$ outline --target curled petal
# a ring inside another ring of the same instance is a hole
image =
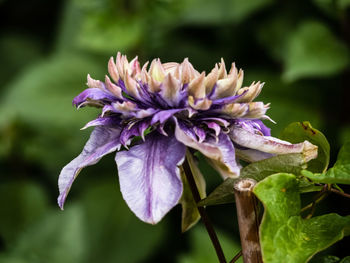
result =
[[[181,65],[181,79],[182,83],[190,83],[191,81],[192,80],[200,75],[198,71],[197,72],[189,61],[188,58],[185,58]]]
[[[102,90],[98,88],[91,88],[84,90],[84,91],[74,98],[73,103],[76,107],[80,107],[87,104],[90,105],[102,106],[104,105],[104,101],[115,101],[117,98],[110,93]]]
[[[268,103],[266,106],[263,102],[251,102],[249,103],[237,103],[227,104],[219,111],[221,112],[235,118],[241,118],[258,119],[265,115],[266,112],[269,107]]]
[[[223,79],[227,77],[227,73],[225,63],[223,58],[221,58],[221,62],[219,64],[218,79]]]
[[[214,95],[213,93],[213,98],[217,99],[222,98],[229,97],[235,95],[236,81],[238,80],[233,76],[227,78],[218,80],[216,84],[217,85]]]
[[[182,194],[182,184],[178,165],[182,164],[185,155],[186,147],[173,137],[168,137],[154,133],[147,136],[144,143],[134,146],[128,151],[122,151],[117,153],[116,157],[121,191],[124,199],[135,215],[143,221],[151,224],[155,224],[159,222],[167,212],[177,204]]]
[[[162,124],[163,123],[173,116],[175,114],[179,112],[185,110],[183,109],[172,109],[170,110],[166,110],[160,111],[153,116],[151,121],[151,125],[152,125],[158,122]]]
[[[212,103],[212,102],[210,99],[206,98],[200,99],[196,99],[192,96],[189,96],[188,98],[188,102],[191,107],[196,110],[207,110],[211,107]]]
[[[59,176],[58,182],[59,192],[58,203],[61,209],[63,209],[64,203],[68,193],[75,179],[79,173],[84,167],[92,165],[97,163],[103,156],[116,150],[120,147],[119,137],[120,135],[120,129],[114,128],[100,127],[96,127],[93,131],[82,152],[82,153],[64,167],[61,172]]]
[[[167,74],[163,81],[163,85],[161,90],[160,93],[161,95],[166,101],[170,106],[174,106],[178,105],[181,99],[180,92],[181,86],[182,86],[180,81],[170,74]]]
[[[161,62],[159,59],[155,59],[151,62],[150,71],[149,69],[149,74],[151,77],[152,78],[158,82],[162,82],[165,76],[165,71]]]
[[[218,68],[217,64],[216,64],[212,71],[206,76],[205,81],[206,90],[206,94],[210,94],[212,91],[218,79]]]
[[[105,76],[105,80],[106,88],[115,96],[119,99],[123,99],[122,92],[121,88],[116,85],[113,83],[111,81],[108,76]]]
[[[244,147],[257,150],[268,153],[275,154],[301,153],[303,153],[305,160],[308,161],[317,157],[317,149],[318,147],[314,145],[307,141],[301,142],[303,143],[294,144],[284,141],[268,136],[264,136],[252,133],[242,128],[232,127],[230,134],[231,139],[236,143]]]
[[[256,150],[250,149],[240,149],[236,147],[235,150],[236,150],[236,154],[238,157],[238,158],[247,162],[255,162],[270,158],[274,156],[274,154],[264,152]]]
[[[188,93],[193,96],[197,99],[202,99],[204,98],[206,94],[205,81],[205,72],[202,73],[202,74],[195,78],[189,83],[188,88]]]
[[[115,58],[111,57],[108,63],[108,70],[109,74],[112,78],[114,82],[118,83],[119,79],[119,77],[118,70],[114,61],[114,59]]]
[[[253,101],[260,93],[264,85],[264,83],[256,82],[258,83],[253,83],[250,87],[246,87],[241,89],[237,92],[238,95],[242,95],[241,97],[236,100],[236,102],[244,103]]]
[[[89,127],[96,126],[115,126],[120,124],[120,118],[112,116],[107,116],[109,117],[100,117],[87,123],[81,130],[85,129]]]
[[[208,139],[202,142],[200,142],[197,140],[195,132],[190,128],[186,127],[186,125],[180,121],[176,121],[175,134],[177,140],[181,142],[187,146],[199,151],[207,157],[211,159],[215,166],[220,167],[221,174],[225,177],[235,177],[239,176],[240,169],[237,165],[235,158],[235,154],[234,147],[227,134],[222,133],[216,138],[218,139],[212,138]]]
[[[98,89],[105,90],[104,84],[101,81],[93,79],[93,77],[92,79],[89,73],[87,76],[87,86],[90,88],[94,88]]]

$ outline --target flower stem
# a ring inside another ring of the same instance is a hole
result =
[[[205,226],[215,250],[220,263],[226,263],[226,260],[222,249],[212,224],[208,216],[204,207],[198,207],[197,205],[197,208]],[[183,168],[195,202],[197,203],[201,200],[199,192],[197,187],[191,170],[188,162],[186,158],[183,164]]]
[[[240,250],[229,263],[235,263],[242,255],[242,250]]]
[[[234,185],[234,190],[237,212],[238,222],[242,249],[243,261],[246,263],[263,263],[262,259],[261,250],[259,239],[259,218],[258,213],[257,200],[252,190],[257,182],[252,179],[245,178],[236,181]]]
[[[345,193],[333,188],[331,188],[330,191],[337,194],[342,196],[345,197],[350,198],[350,194]]]

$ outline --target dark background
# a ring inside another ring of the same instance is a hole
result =
[[[215,254],[202,227],[198,226],[181,235],[181,209],[178,205],[158,226],[149,226],[139,221],[128,209],[119,192],[116,166],[112,155],[104,158],[99,164],[84,170],[76,181],[68,198],[65,211],[61,212],[56,205],[57,189],[57,178],[61,168],[80,152],[91,130],[79,131],[81,127],[98,113],[91,108],[77,112],[71,105],[72,98],[85,88],[87,72],[97,79],[103,79],[107,71],[107,60],[119,51],[128,55],[129,60],[138,54],[141,63],[159,56],[163,62],[172,61],[180,62],[187,56],[199,71],[208,71],[223,57],[228,68],[232,61],[245,71],[245,85],[258,80],[266,82],[259,100],[272,103],[268,115],[278,123],[269,125],[274,136],[278,136],[284,127],[291,122],[308,120],[326,135],[331,145],[331,165],[335,160],[340,146],[350,138],[349,42],[350,38],[349,0],[214,0],[76,0],[58,1],[36,0],[1,0],[0,5],[1,30],[0,34],[0,262],[10,263],[35,262],[173,262],[188,263],[215,262]],[[227,258],[232,257],[239,249],[234,204],[208,208],[222,241]],[[350,214],[349,202],[343,198],[332,195],[317,208],[316,213],[337,212],[342,215]],[[222,180],[203,162],[201,167],[207,181],[207,190],[211,191]],[[349,255],[348,237],[323,253],[342,257]],[[312,197],[306,195],[305,202]]]

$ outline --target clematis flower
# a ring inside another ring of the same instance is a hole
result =
[[[227,73],[223,59],[208,74],[198,72],[187,59],[180,63],[163,63],[158,59],[153,60],[148,68],[148,62],[141,67],[137,57],[129,62],[125,56],[118,53],[116,59],[110,58],[108,65],[109,78],[107,75],[104,81],[94,80],[88,75],[87,88],[72,101],[77,108],[92,106],[101,108],[100,116],[86,124],[84,128],[95,126],[81,154],[63,168],[58,179],[59,191],[58,203],[62,210],[64,202],[75,178],[84,167],[96,164],[104,155],[117,151],[115,159],[117,165],[121,192],[130,209],[144,222],[154,224],[160,221],[167,212],[179,202],[183,189],[179,166],[183,163],[187,148],[200,151],[224,177],[238,177],[240,173],[239,159],[251,162],[267,158],[277,154],[303,153],[308,160],[316,157],[318,148],[307,141],[297,144],[293,144],[270,137],[270,131],[261,120],[270,118],[265,114],[270,105],[253,101],[261,91],[263,83],[257,82],[243,88],[243,71],[236,68],[234,62]]]

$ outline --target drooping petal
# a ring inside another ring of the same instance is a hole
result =
[[[100,104],[101,107],[104,104],[103,101],[115,101],[116,99],[117,98],[110,93],[104,91],[98,88],[91,88],[84,90],[84,91],[74,98],[73,103],[76,107],[79,107],[84,104],[94,104],[92,105]]]
[[[241,146],[257,150],[268,153],[276,154],[299,153],[303,153],[306,160],[310,160],[317,157],[317,149],[318,147],[314,145],[307,141],[301,142],[303,143],[294,144],[284,141],[268,136],[264,136],[252,133],[242,128],[236,127],[231,128],[230,136],[233,141]]]
[[[179,168],[177,166],[183,162],[185,154],[186,147],[175,139],[175,137],[167,137],[154,132],[147,136],[144,143],[134,146],[128,151],[117,152],[116,159],[119,175],[120,186],[123,197],[131,210],[143,221],[148,223],[155,224],[160,221],[167,212],[177,204],[182,194],[182,185]]]
[[[101,126],[94,129],[81,154],[74,159],[63,168],[59,176],[58,183],[59,188],[59,192],[58,203],[61,209],[63,209],[64,203],[68,193],[75,179],[79,173],[84,167],[92,165],[97,163],[103,156],[116,150],[120,147],[119,137],[120,135],[120,129],[116,128],[105,127]]]
[[[250,149],[240,149],[236,147],[235,150],[238,157],[238,158],[247,162],[255,162],[270,158],[274,156],[274,154],[263,152],[258,150]]]
[[[235,159],[235,152],[234,147],[230,139],[227,134],[221,132],[217,139],[213,138],[206,139],[205,141],[201,142],[197,140],[195,132],[190,128],[180,121],[176,120],[175,135],[177,140],[181,142],[187,146],[199,151],[207,157],[211,159],[215,166],[220,167],[221,174],[225,177],[235,177],[239,176],[240,170]]]

